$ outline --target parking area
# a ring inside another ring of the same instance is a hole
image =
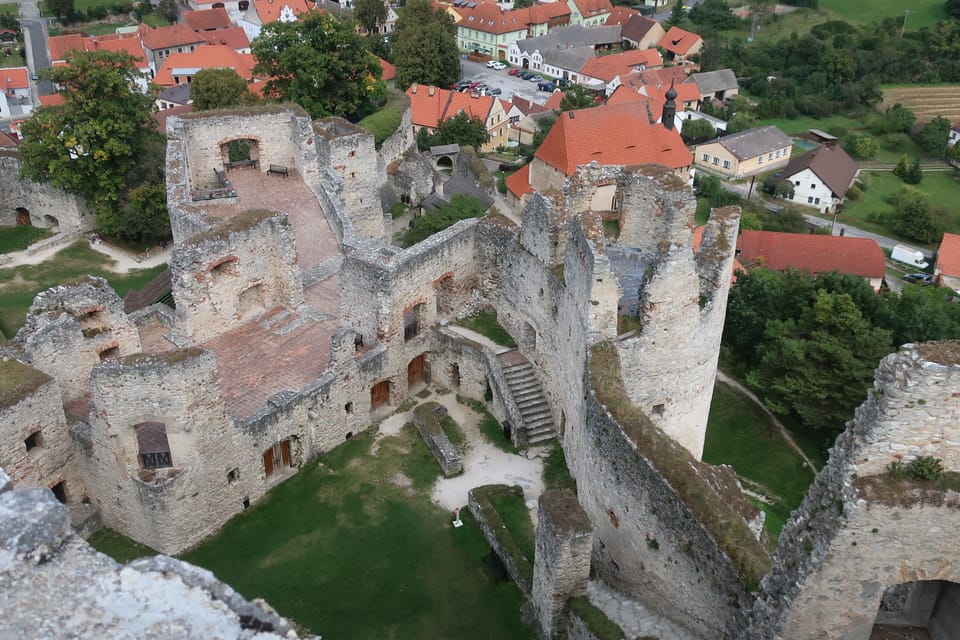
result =
[[[515,95],[542,104],[549,98],[549,93],[537,90],[537,83],[523,80],[518,76],[512,76],[508,74],[509,69],[497,70],[485,67],[485,63],[466,60],[461,60],[461,79],[466,80],[485,82],[488,86],[500,88],[502,92],[499,97],[508,101]]]

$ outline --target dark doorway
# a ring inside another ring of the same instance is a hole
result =
[[[32,224],[29,212],[26,208],[18,207],[16,210],[16,224],[19,226],[28,226],[32,225]]]

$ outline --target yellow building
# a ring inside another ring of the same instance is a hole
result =
[[[735,179],[770,171],[786,165],[789,161],[792,148],[792,140],[775,126],[765,126],[736,133],[694,147],[694,165],[724,176]]]

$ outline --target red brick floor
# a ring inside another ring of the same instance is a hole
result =
[[[318,310],[335,317],[339,315],[340,301],[340,294],[339,275],[335,275],[327,279],[318,283],[304,291],[304,297],[306,304]]]
[[[165,335],[169,332],[168,328],[158,321],[152,321],[139,328],[140,339],[141,343],[141,350],[145,353],[155,354],[164,352],[175,348],[175,345],[166,340]]]
[[[227,220],[240,213],[252,209],[264,209],[286,213],[296,232],[296,247],[301,271],[305,271],[318,264],[341,253],[337,239],[329,225],[317,199],[300,178],[294,169],[290,169],[290,178],[267,174],[253,168],[229,171],[228,176],[238,195],[236,203],[204,203],[204,209],[211,215]]]

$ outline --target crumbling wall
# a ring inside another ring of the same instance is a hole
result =
[[[205,570],[166,556],[138,559],[124,566],[97,552],[72,531],[67,510],[47,491],[40,489],[11,490],[9,479],[0,467],[0,584],[0,610],[4,611],[4,633],[10,637],[49,638],[61,637],[162,638],[206,639],[221,638],[272,640],[282,638],[293,640],[300,637],[290,623],[261,601],[249,602]]]
[[[123,310],[123,302],[104,279],[89,276],[73,284],[54,287],[37,295],[29,311],[24,325],[8,348],[22,354],[29,363],[57,380],[65,402],[88,394],[90,371],[104,358],[122,356],[139,352],[141,348],[138,330]]]
[[[921,455],[941,458],[947,472],[960,472],[960,344],[954,342],[905,345],[882,361],[876,373],[874,387],[832,449],[828,464],[821,470],[800,507],[793,514],[781,533],[772,571],[764,578],[746,637],[760,639],[869,639],[884,591],[891,586],[919,580],[960,581],[956,564],[958,549],[955,533],[960,527],[960,493],[931,483],[892,479],[885,471],[894,460],[907,462]]]
[[[234,328],[269,309],[280,306],[295,308],[303,303],[303,288],[298,269],[293,230],[284,214],[275,214],[265,211],[250,211],[208,231],[194,236],[186,242],[175,247],[170,264],[173,297],[189,338],[196,342],[201,342]]]
[[[405,93],[395,92],[391,99],[396,100],[404,105],[401,110],[401,121],[398,129],[381,144],[380,152],[384,165],[389,166],[405,157],[411,150],[415,150],[415,138],[412,120],[412,112],[409,98]]]
[[[28,213],[31,226],[45,228],[58,227],[60,233],[66,235],[79,234],[93,229],[95,222],[92,212],[83,199],[45,183],[38,183],[26,178],[21,178],[22,157],[16,152],[0,152],[0,202],[4,203],[0,211],[0,227],[17,225],[18,210]]]

